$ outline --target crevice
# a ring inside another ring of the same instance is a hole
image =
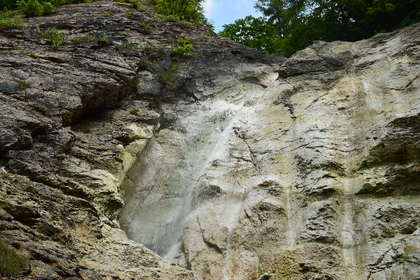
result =
[[[203,242],[210,248],[215,250],[218,253],[222,255],[223,255],[223,251],[215,244],[212,243],[205,238],[204,233],[205,230],[203,229],[199,220],[199,217],[197,217],[197,222],[199,225],[201,232]]]
[[[250,161],[256,168],[256,162],[255,157],[256,157],[254,153],[249,145],[246,141],[245,136],[241,133],[239,128],[234,128],[233,130],[237,138],[241,139],[245,145],[246,145],[250,155],[251,161]],[[243,160],[248,161],[248,160],[243,159]]]

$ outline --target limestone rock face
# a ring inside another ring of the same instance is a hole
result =
[[[143,11],[132,10],[126,2],[103,2],[62,6],[50,16],[26,19],[26,30],[0,29],[0,240],[30,260],[19,277],[34,279],[397,279],[420,279],[420,200],[420,172],[419,25],[359,42],[318,42],[288,59],[269,56],[218,36],[207,27],[172,21],[156,14],[153,6],[146,5]],[[65,45],[53,50],[48,39],[39,38],[38,33],[53,27],[63,33]],[[189,39],[197,56],[186,58],[172,53],[178,38]]]
[[[255,67],[253,73],[218,91],[197,88],[198,104],[164,107],[174,117],[170,126],[159,131],[128,176],[129,191],[120,221],[129,237],[147,245],[170,261],[192,269],[204,279],[419,279],[420,275],[420,155],[419,151],[420,119],[420,67],[419,52],[420,24],[402,30],[354,43],[340,42],[317,42],[276,66]]]

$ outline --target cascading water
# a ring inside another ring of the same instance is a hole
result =
[[[255,117],[255,108],[251,105],[257,103],[264,91],[264,86],[248,83],[244,83],[219,95],[222,100],[209,100],[192,106],[186,110],[182,106],[177,120],[172,127],[160,130],[150,142],[135,166],[128,175],[129,187],[126,192],[125,205],[120,218],[121,227],[126,231],[129,238],[143,244],[165,258],[169,262],[184,265],[190,264],[187,258],[193,253],[185,255],[184,241],[186,221],[203,221],[193,230],[201,231],[201,241],[211,247],[216,245],[221,259],[219,274],[220,279],[231,279],[230,267],[233,265],[231,257],[232,237],[240,215],[243,211],[243,203],[247,195],[247,190],[242,184],[248,180],[248,175],[245,167],[244,179],[236,176],[231,178],[225,173],[217,183],[219,164],[233,167],[237,164],[240,170],[244,164],[253,168],[252,157],[246,143],[237,136],[235,130],[241,121]],[[231,150],[228,145],[232,141],[242,142],[244,149],[240,151]],[[222,230],[225,236],[221,236],[217,233],[211,233],[211,225],[206,224],[209,220],[215,227]],[[216,200],[213,200],[215,194],[211,188],[220,193]],[[208,217],[209,209],[213,216]],[[232,158],[234,162],[224,160]],[[228,192],[230,195],[221,195]]]
[[[166,256],[169,261],[179,247],[186,218],[192,210],[192,191],[195,183],[201,174],[209,155],[213,152],[223,132],[232,120],[241,106],[221,101],[205,102],[197,107],[194,114],[179,120],[178,127],[187,129],[176,153],[178,162],[174,164],[165,161],[176,160],[172,158],[162,158],[166,155],[157,156],[159,150],[164,147],[161,153],[170,152],[165,150],[164,140],[159,138],[152,142],[150,149],[155,150],[150,158],[144,159],[149,167],[159,170],[166,169],[165,174],[167,178],[164,182],[158,179],[159,175],[142,171],[139,175],[147,178],[136,178],[134,184],[141,185],[138,190],[134,191],[126,201],[126,205],[120,222],[130,238],[144,244],[162,256]],[[149,179],[154,176],[154,180]]]
[[[173,218],[158,244],[157,251],[170,262],[179,247],[186,219],[193,209],[192,201],[193,199],[191,190],[193,189],[196,181],[201,174],[204,163],[217,145],[219,139],[223,132],[232,120],[239,107],[228,103],[219,101],[211,104],[205,103],[198,108],[199,113],[181,120],[181,127],[189,127],[182,148],[181,155],[182,159],[172,174],[169,181],[169,186],[174,190],[178,190],[177,196],[182,199],[182,205],[173,212]]]

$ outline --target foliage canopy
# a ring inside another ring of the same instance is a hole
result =
[[[308,46],[315,40],[331,41],[336,40],[354,41],[368,38],[378,33],[392,31],[420,21],[420,1],[412,0],[257,0],[255,8],[263,13],[266,20],[254,21],[256,31],[266,25],[276,28],[278,42],[273,43],[271,35],[269,39],[278,49],[268,53],[289,56],[295,52]],[[218,33],[241,43],[241,38],[238,39],[238,29],[243,25],[241,20],[237,20],[234,24],[223,26],[224,30]],[[256,32],[254,38],[247,38],[246,44],[251,45],[250,41],[260,41],[259,32]],[[248,34],[252,34],[252,30],[248,30]]]
[[[206,23],[206,21],[203,12],[203,8],[202,3],[203,5],[204,0],[149,0],[151,3],[156,5],[156,10],[158,13],[170,16],[170,15],[175,16],[182,20],[186,20],[190,22],[199,23]]]
[[[279,48],[280,40],[278,40],[278,35],[276,29],[272,26],[267,24],[266,19],[262,17],[257,18],[250,16],[248,16],[243,19],[236,20],[234,24],[228,24],[223,26],[225,29],[218,34],[229,38],[246,46],[271,54],[275,53]]]

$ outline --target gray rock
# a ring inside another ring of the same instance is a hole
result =
[[[406,251],[408,241],[418,251],[416,232],[419,226],[418,215],[419,200],[418,145],[419,86],[417,73],[419,68],[416,51],[405,52],[408,46],[418,45],[419,24],[406,29],[360,42],[316,42],[308,48],[297,53],[276,68],[251,62],[247,65],[235,64],[226,56],[224,62],[211,54],[197,64],[201,70],[203,63],[223,69],[218,77],[202,78],[200,70],[194,68],[191,61],[180,68],[180,75],[197,77],[186,90],[192,92],[198,104],[164,108],[170,113],[171,126],[158,132],[148,151],[133,169],[143,172],[129,172],[130,189],[120,220],[129,237],[143,243],[164,255],[167,260],[191,268],[204,279],[254,279],[273,272],[275,279],[392,279],[401,274],[406,279],[415,279],[419,272],[410,250]],[[385,57],[395,57],[391,62]],[[270,82],[261,77],[271,77]],[[176,199],[177,204],[167,204]]]
[[[3,47],[0,59],[0,164],[7,172],[0,173],[0,239],[30,259],[30,269],[23,270],[28,278],[55,279],[256,279],[269,276],[273,279],[394,279],[396,275],[405,279],[419,279],[419,119],[418,50],[420,24],[359,42],[317,42],[288,59],[269,56],[220,37],[204,25],[181,26],[179,22],[154,22],[154,6],[147,6],[145,11],[130,10],[127,3],[105,2],[61,6],[50,16],[26,19],[27,30],[0,30],[0,43]],[[64,32],[66,45],[54,50],[48,47],[48,41],[39,39],[35,33],[53,26]],[[190,59],[169,56],[179,37],[190,40],[197,55]],[[71,40],[88,34],[108,36],[109,40]],[[150,31],[139,26],[143,22],[154,26]],[[143,245],[161,254],[165,260]]]
[[[0,92],[2,92],[6,94],[12,94],[16,92],[17,88],[17,84],[13,82],[5,80],[6,81],[0,81]]]

